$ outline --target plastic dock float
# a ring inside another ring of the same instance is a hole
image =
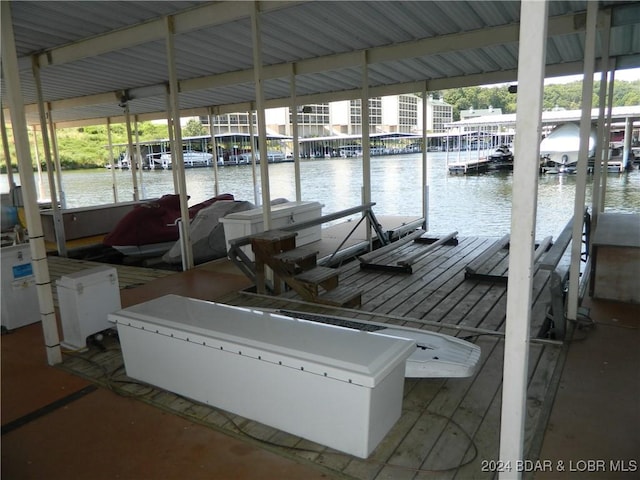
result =
[[[361,458],[367,458],[400,417],[403,396],[405,361],[415,349],[415,341],[305,321],[281,315],[172,295],[168,295],[109,314],[110,321],[117,325],[127,376],[184,396],[228,411]]]

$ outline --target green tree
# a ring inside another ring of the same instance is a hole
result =
[[[197,136],[206,135],[209,133],[205,127],[204,127],[200,121],[191,118],[183,129],[183,136],[188,137],[193,136]]]

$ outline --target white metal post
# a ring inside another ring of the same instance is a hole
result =
[[[605,129],[604,133],[606,144],[606,155],[604,169],[605,167],[604,173],[601,178],[600,192],[598,201],[599,205],[599,211],[601,214],[604,210],[604,206],[608,176],[607,174],[608,168],[609,148],[612,120],[613,94],[613,90],[615,82],[615,68],[612,68],[610,72],[609,85],[608,83],[607,118],[605,124]]]
[[[362,60],[362,85],[361,104],[362,148],[363,164],[362,169],[363,175],[362,197],[363,204],[371,203],[371,177],[370,146],[369,103],[368,57],[368,52],[364,50]],[[366,240],[371,245],[372,239],[370,222],[367,216]]]
[[[517,120],[516,127],[517,132],[514,156],[518,160],[514,163],[510,253],[509,257],[504,361],[500,442],[500,463],[506,467],[499,474],[499,479],[516,479],[521,477],[521,470],[517,467],[523,458],[529,348],[529,335],[531,316],[533,273],[533,258],[535,247],[535,230],[538,182],[539,154],[545,60],[548,5],[546,1],[526,0],[521,3],[518,74]]]
[[[136,159],[140,162],[139,171],[139,182],[141,195],[141,199],[146,198],[146,194],[145,187],[143,182],[144,160],[142,157],[139,136],[138,119],[138,115],[134,115],[134,123],[135,135],[136,147],[135,145]]]
[[[253,118],[253,112],[251,110],[247,112],[248,119],[249,137],[249,143],[251,150],[251,161],[252,181],[254,196],[254,202],[258,207],[262,203],[260,198],[258,186],[257,181],[257,172],[256,168],[257,164],[256,160],[257,154],[256,152],[258,144],[254,132],[255,132]]]
[[[296,190],[296,201],[302,201],[301,188],[301,174],[300,169],[299,148],[297,108],[298,108],[296,96],[296,69],[295,64],[292,64],[292,69],[290,77],[291,101],[290,109],[292,125],[293,147],[294,170]]]
[[[26,118],[25,113],[12,22],[10,2],[2,1],[0,7],[2,69],[6,87],[6,91],[2,95],[7,98],[10,110],[24,203],[33,269],[36,281],[40,313],[46,350],[47,360],[50,365],[61,363],[62,359],[45,246],[42,225],[37,201],[35,181],[33,175]]]
[[[190,221],[188,209],[188,201],[183,158],[182,139],[178,91],[178,83],[177,74],[175,66],[174,43],[174,26],[173,17],[169,16],[166,19],[166,38],[167,60],[169,72],[169,82],[170,116],[172,121],[173,129],[174,147],[172,151],[172,162],[179,188],[181,220],[184,224],[180,236],[181,247],[184,253],[182,258],[183,270],[188,270],[194,267],[193,251],[190,234]]]
[[[14,179],[10,153],[9,148],[8,137],[6,128],[6,124],[4,114],[4,102],[0,102],[0,129],[3,145],[3,149],[7,170],[7,174],[8,184],[11,192],[15,189],[16,184]]]
[[[112,181],[112,187],[114,199],[114,203],[118,203],[118,197],[116,179],[115,168],[115,164],[114,160],[112,139],[111,126],[111,119],[107,117],[107,131],[108,143],[109,159],[111,167]]]
[[[422,113],[423,133],[422,171],[423,199],[423,216],[424,220],[423,225],[423,230],[428,231],[429,227],[429,175],[428,170],[429,166],[428,161],[428,145],[427,124],[428,102],[428,87],[427,82],[425,82]]]
[[[587,9],[584,66],[582,93],[583,104],[582,105],[580,125],[580,140],[577,167],[576,190],[574,209],[569,280],[569,288],[567,298],[567,318],[573,320],[577,318],[582,243],[583,219],[585,205],[589,139],[591,128],[591,118],[593,83],[595,64],[596,29],[598,8],[598,2],[588,2]]]
[[[127,102],[124,107],[125,119],[127,135],[127,142],[128,144],[127,149],[129,160],[129,167],[131,171],[132,175],[133,201],[137,201],[140,199],[137,180],[135,163],[134,156],[133,143],[130,118],[129,107]]]
[[[61,166],[57,140],[57,131],[53,122],[51,104],[47,102],[47,113],[53,158],[55,165],[55,172],[58,188],[58,196],[60,205],[63,210],[67,208],[66,197],[62,180],[62,170]]]
[[[260,166],[262,197],[263,219],[265,231],[271,229],[271,217],[270,190],[268,170],[268,153],[266,141],[266,121],[264,107],[264,91],[262,73],[261,36],[259,8],[259,2],[255,1],[251,12],[253,57],[256,103],[255,108],[257,116],[258,132],[258,150],[260,153]]]
[[[175,158],[173,153],[178,147],[175,140],[174,135],[174,123],[172,115],[172,109],[171,96],[168,87],[167,89],[165,97],[167,109],[167,117],[168,135],[170,147],[170,151],[169,153],[171,159]],[[178,172],[174,164],[171,169],[174,188],[174,193],[179,195],[180,191],[180,184],[178,178]]]
[[[625,171],[628,167],[630,158],[631,150],[631,141],[633,126],[633,119],[630,117],[626,117],[625,120],[624,147],[623,145],[623,168]]]
[[[208,116],[209,124],[209,129],[211,138],[213,158],[214,184],[214,194],[215,196],[219,195],[219,181],[218,160],[218,156],[217,143],[215,138],[214,125],[214,116],[210,108]]]
[[[36,91],[41,130],[47,173],[53,215],[54,229],[58,254],[63,257],[67,257],[66,236],[58,199],[53,164],[51,156],[51,148],[49,140],[46,115],[43,98],[40,74],[40,67],[38,63],[38,56],[32,56],[32,70]]]
[[[595,156],[593,170],[591,222],[594,227],[597,225],[599,214],[600,191],[601,177],[603,174],[603,169],[606,175],[609,147],[607,139],[605,135],[605,109],[606,101],[609,58],[609,45],[610,33],[611,13],[609,9],[602,13],[605,27],[602,33],[602,42],[601,69],[599,95],[599,106]]]

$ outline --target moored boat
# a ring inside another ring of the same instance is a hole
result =
[[[192,168],[213,166],[213,155],[209,153],[192,150],[183,150],[183,160],[185,168]],[[160,163],[164,169],[172,169],[172,158],[171,153],[165,153],[160,156]]]
[[[551,174],[574,173],[577,164],[580,144],[580,126],[575,123],[571,122],[559,125],[545,138],[541,141],[540,148],[540,154],[542,158],[541,167],[542,172]],[[595,153],[596,137],[596,130],[592,128],[589,136],[588,157],[592,157]]]
[[[503,144],[496,148],[493,153],[488,156],[489,164],[489,169],[494,170],[513,170],[514,158],[513,152],[511,150],[508,145]]]

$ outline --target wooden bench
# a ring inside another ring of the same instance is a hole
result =
[[[401,239],[388,245],[379,248],[367,254],[358,257],[361,269],[380,270],[389,272],[412,273],[412,265],[421,258],[437,247],[445,244],[452,245],[457,245],[457,241],[456,237],[458,232],[453,232],[442,238],[431,241],[427,246],[412,254],[396,258],[394,262],[378,263],[375,262],[376,258],[390,253],[411,242],[420,243],[427,243],[422,239],[425,232],[422,230],[418,230]]]

